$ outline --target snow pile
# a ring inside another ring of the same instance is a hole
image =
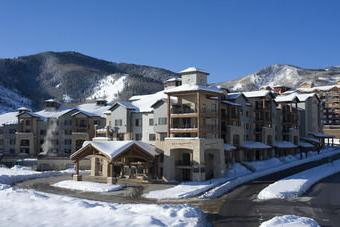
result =
[[[107,76],[99,81],[94,89],[94,93],[86,99],[91,99],[104,98],[109,102],[111,102],[117,99],[119,95],[120,92],[122,92],[125,86],[127,75],[121,76],[117,74],[113,74]]]
[[[53,184],[52,186],[69,189],[73,190],[77,190],[95,192],[108,192],[121,190],[123,188],[121,185],[117,185],[111,184],[113,185],[108,184],[100,183],[85,181],[80,181],[66,180]]]
[[[261,191],[258,195],[258,199],[262,200],[275,199],[287,199],[294,198],[300,196],[316,183],[322,179],[338,172],[340,172],[340,160],[331,163],[325,164],[296,174],[280,180],[268,186]]]
[[[196,196],[205,192],[221,184],[227,180],[225,178],[229,179],[230,180],[243,175],[251,173],[251,172],[239,163],[235,163],[227,172],[226,177],[224,178],[217,178],[201,182],[184,182],[171,188],[149,192],[143,195],[145,198],[162,200],[160,199],[171,199],[188,198]]]
[[[91,226],[187,226],[206,226],[203,214],[199,209],[186,205],[166,205],[144,204],[126,204],[108,203],[81,199],[70,197],[38,192],[31,190],[15,190],[11,188],[0,191],[0,209],[2,212],[0,218],[0,222],[2,226],[57,226],[68,226],[72,227]]]
[[[271,167],[265,168],[259,168],[256,172],[241,176],[231,180],[226,178],[223,184],[218,185],[209,191],[208,191],[201,196],[201,198],[214,198],[218,197],[235,188],[245,183],[264,176],[277,172],[281,171],[300,165],[334,155],[340,153],[340,149],[335,150],[331,148],[321,150],[321,152],[318,156],[316,152],[311,152],[307,158],[300,160],[296,157],[292,156],[281,158],[282,162],[275,165],[268,165]],[[259,165],[264,167],[266,161],[261,161],[263,165]],[[269,163],[273,161],[271,160],[267,160]]]
[[[282,216],[277,216],[261,224],[260,227],[319,227],[318,223],[313,219],[311,218],[303,217],[292,215],[286,215]]]
[[[11,185],[17,182],[18,182],[31,179],[38,178],[61,175],[64,172],[60,171],[49,171],[41,172],[29,170],[27,167],[14,166],[12,169],[0,167],[0,184],[5,185]],[[6,188],[8,186],[1,186],[0,187],[1,190],[1,187],[5,187]]]

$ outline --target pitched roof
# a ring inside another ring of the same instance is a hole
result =
[[[194,72],[201,72],[206,74],[210,74],[208,73],[204,70],[196,67],[189,67],[179,72],[180,74],[184,74]]]
[[[248,98],[260,97],[264,97],[268,95],[272,95],[274,94],[270,91],[266,90],[259,90],[257,91],[243,92],[244,95]]]
[[[240,146],[247,149],[268,149],[272,147],[270,146],[260,142],[254,141],[246,141]]]
[[[17,124],[18,122],[18,117],[17,119],[18,112],[10,112],[2,114],[0,116],[0,125],[2,125]]]
[[[284,148],[282,149],[287,148],[285,149],[293,148],[297,148],[297,145],[294,144],[288,141],[275,141],[273,145],[274,147],[279,148]]]
[[[113,159],[121,154],[129,148],[134,145],[137,145],[151,156],[153,157],[157,155],[156,148],[152,145],[139,141],[85,141],[83,144],[82,148],[77,151],[71,155],[71,159],[83,151],[86,147],[91,146],[98,150],[100,152],[104,154],[109,158],[112,160]]]
[[[216,93],[223,93],[223,91],[217,87],[215,86],[207,86],[199,85],[181,84],[183,85],[172,88],[166,90],[165,93],[183,92],[194,91],[204,91]]]

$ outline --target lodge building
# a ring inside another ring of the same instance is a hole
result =
[[[80,180],[79,170],[82,160],[87,160],[91,168],[91,176],[101,176],[107,178],[107,182],[112,183],[119,177],[124,177],[170,181],[199,181],[223,176],[228,168],[236,162],[240,163],[268,159],[275,156],[282,156],[319,148],[327,142],[331,142],[333,137],[323,132],[323,100],[313,92],[290,91],[281,85],[273,89],[264,89],[248,92],[231,92],[227,89],[217,86],[208,85],[208,73],[195,67],[191,67],[179,72],[179,78],[173,78],[164,82],[164,89],[154,94],[132,96],[129,100],[108,104],[102,100],[91,104],[85,104],[72,108],[65,108],[54,100],[47,100],[45,109],[36,113],[24,108],[9,115],[13,121],[6,120],[6,116],[0,115],[1,128],[0,133],[0,149],[5,153],[26,154],[30,157],[42,156],[69,157],[76,165],[78,173],[74,176],[76,180]],[[47,152],[42,146],[49,134],[47,130],[55,124],[59,127],[53,133]],[[13,128],[17,131],[9,137],[4,135]],[[15,142],[5,142],[5,137],[9,139],[14,138]]]

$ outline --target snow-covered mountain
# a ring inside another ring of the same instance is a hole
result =
[[[326,85],[330,84],[335,83],[340,80],[340,67],[331,67],[323,69],[305,69],[300,67],[289,65],[278,64],[274,64],[259,71],[243,77],[237,80],[229,81],[220,83],[216,83],[226,87],[232,90],[240,91],[255,90],[261,88],[259,87],[268,86],[283,85],[295,88],[306,82],[313,83],[316,85]]]
[[[120,63],[116,63],[98,59],[75,52],[46,52],[38,54],[10,59],[0,59],[0,111],[11,111],[22,105],[36,109],[42,108],[43,100],[50,98],[54,98],[72,104],[77,104],[89,101],[89,99],[105,98],[109,101],[120,99],[126,99],[133,95],[137,95],[157,92],[163,88],[163,81],[177,75],[169,70],[150,66]]]

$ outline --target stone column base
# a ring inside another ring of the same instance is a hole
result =
[[[73,176],[73,180],[76,181],[82,181],[82,177],[83,176],[74,174]]]
[[[117,178],[115,177],[107,177],[107,184],[116,184],[117,182]]]

